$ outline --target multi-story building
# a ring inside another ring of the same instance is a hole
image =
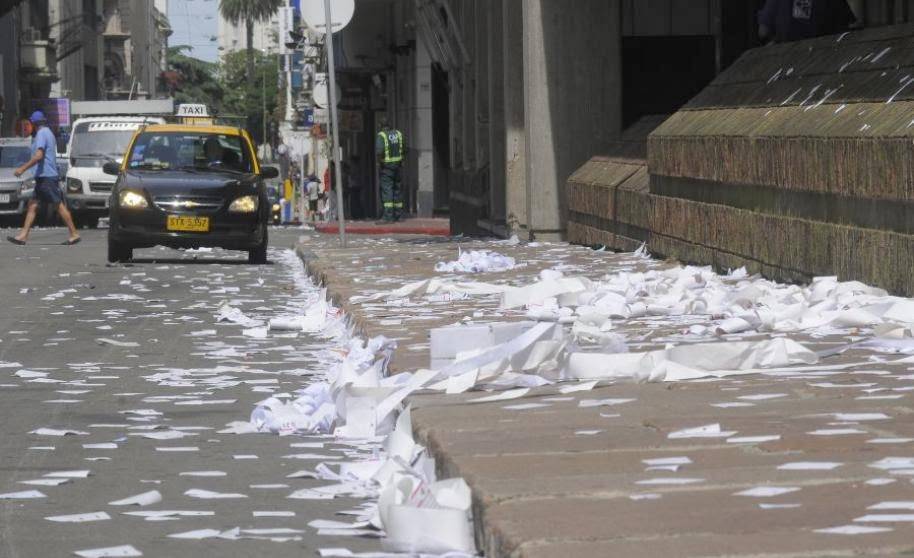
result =
[[[85,0],[81,2],[74,2],[70,0],[50,0],[49,4],[50,36],[55,42],[57,57],[57,72],[60,79],[51,86],[50,97],[67,98],[74,100],[98,100],[102,96],[103,41],[100,31],[103,20],[100,1],[94,0]]]
[[[54,38],[50,35],[51,23],[48,0],[35,0],[20,4],[11,14],[13,18],[15,33],[10,37],[14,40],[18,36],[18,62],[15,73],[18,79],[18,98],[15,104],[20,115],[27,112],[33,100],[46,98],[50,96],[52,86],[59,78],[57,66],[57,46]]]
[[[247,32],[245,23],[235,25],[220,16],[217,36],[220,55],[247,49]],[[252,45],[256,50],[277,52],[279,46],[277,30],[279,26],[278,15],[274,15],[269,21],[259,21],[254,23]]]
[[[0,133],[4,135],[14,134],[16,121],[49,98],[63,98],[71,100],[88,100],[159,97],[165,93],[160,74],[166,69],[167,40],[171,30],[164,12],[166,0],[30,0],[0,3]]]
[[[164,93],[161,76],[165,66],[167,39],[171,31],[166,17],[153,0],[104,0],[104,25],[103,29],[104,51],[104,96],[109,99],[135,99],[156,98]]]
[[[765,0],[380,0],[357,2],[354,18],[341,34],[345,56],[338,66],[343,92],[342,110],[359,112],[365,130],[342,130],[348,157],[358,156],[366,180],[371,177],[372,139],[382,114],[408,135],[410,147],[405,175],[409,205],[423,216],[439,210],[449,212],[454,229],[468,232],[513,230],[541,238],[559,238],[565,235],[567,207],[564,185],[570,174],[595,154],[602,154],[642,120],[676,112],[748,49],[759,46],[757,15]],[[914,3],[907,0],[847,0],[860,22],[868,27],[914,21]]]

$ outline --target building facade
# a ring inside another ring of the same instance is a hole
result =
[[[342,33],[345,65],[342,74],[369,76],[362,91],[363,98],[380,102],[366,104],[364,137],[351,138],[352,153],[364,159],[381,114],[405,132],[409,139],[409,162],[406,172],[411,207],[420,215],[449,214],[454,232],[510,234],[547,239],[565,237],[567,208],[564,185],[570,175],[593,156],[602,154],[626,136],[625,132],[676,112],[748,49],[759,45],[756,15],[765,0],[414,0],[357,0],[354,20]],[[850,4],[862,25],[869,27],[907,22],[914,18],[914,2],[907,0],[850,0]]]
[[[153,0],[104,0],[104,90],[106,99],[139,99],[158,98],[166,93],[161,77],[166,67],[167,40],[171,33],[167,18]]]
[[[101,1],[89,0],[81,2],[74,2],[67,0],[50,0],[49,5],[50,36],[55,42],[58,80],[51,86],[50,97],[64,97],[73,100],[97,100],[101,98],[102,90],[103,51],[104,43],[100,32],[103,21]]]
[[[221,55],[246,49],[247,45],[246,24],[235,25],[219,15],[219,19],[217,39]],[[279,15],[274,15],[269,21],[255,22],[253,29],[253,48],[265,52],[277,52],[279,45],[278,35],[279,25]]]

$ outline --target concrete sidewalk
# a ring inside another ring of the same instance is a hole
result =
[[[385,236],[406,234],[411,235],[424,235],[444,237],[451,235],[449,220],[440,218],[408,218],[397,222],[387,222],[372,220],[347,221],[344,226],[348,234],[367,235],[381,235]],[[313,224],[314,228],[319,232],[327,234],[339,234],[339,225],[337,221],[321,222]]]
[[[908,368],[872,362],[842,371],[819,375],[749,376],[713,381],[643,385],[620,383],[559,397],[556,386],[534,390],[523,399],[490,404],[466,404],[480,394],[412,396],[414,429],[436,458],[440,478],[463,476],[473,489],[478,542],[488,556],[530,557],[799,556],[897,555],[914,553],[914,467],[877,466],[888,457],[914,458],[914,407],[911,402],[914,378]],[[529,284],[541,269],[555,267],[593,278],[624,268],[659,265],[622,254],[601,253],[567,245],[520,246],[412,237],[390,239],[354,237],[345,251],[325,236],[311,235],[299,247],[310,273],[324,284],[365,336],[384,335],[400,341],[392,366],[396,372],[429,366],[428,330],[468,319],[479,322],[521,319],[524,312],[502,312],[495,297],[427,304],[349,303],[349,297],[397,288],[408,282],[433,277],[435,262],[456,259],[458,249],[488,248],[513,257],[527,266],[507,273],[478,275],[462,279]],[[669,439],[670,432],[715,423],[734,433],[728,438]],[[657,325],[646,320],[613,321],[617,330],[637,334]],[[849,352],[822,366],[865,361],[870,354]],[[791,337],[814,348],[836,340]],[[581,408],[582,399],[614,399],[601,406]],[[870,413],[871,417],[840,417],[836,413]],[[678,458],[669,463],[645,464],[645,460]],[[542,403],[541,408],[510,408],[525,403]],[[736,495],[759,486],[770,489]],[[652,349],[648,341],[632,350]]]

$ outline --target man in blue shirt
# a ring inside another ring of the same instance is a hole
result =
[[[34,166],[34,196],[29,200],[27,212],[21,233],[14,237],[6,237],[11,242],[18,245],[25,245],[37,214],[40,201],[54,207],[69,230],[69,237],[64,245],[73,245],[79,242],[80,238],[71,215],[64,202],[60,188],[60,178],[57,164],[56,141],[53,133],[47,125],[46,116],[40,111],[35,111],[29,119],[33,126],[33,137],[30,160],[15,170],[14,175],[19,177]]]

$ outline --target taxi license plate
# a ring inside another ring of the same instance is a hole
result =
[[[208,232],[210,225],[208,217],[171,216],[168,216],[167,223],[167,230],[179,232]]]
[[[0,203],[4,204],[12,202],[11,201],[11,195],[9,194],[0,194]]]

